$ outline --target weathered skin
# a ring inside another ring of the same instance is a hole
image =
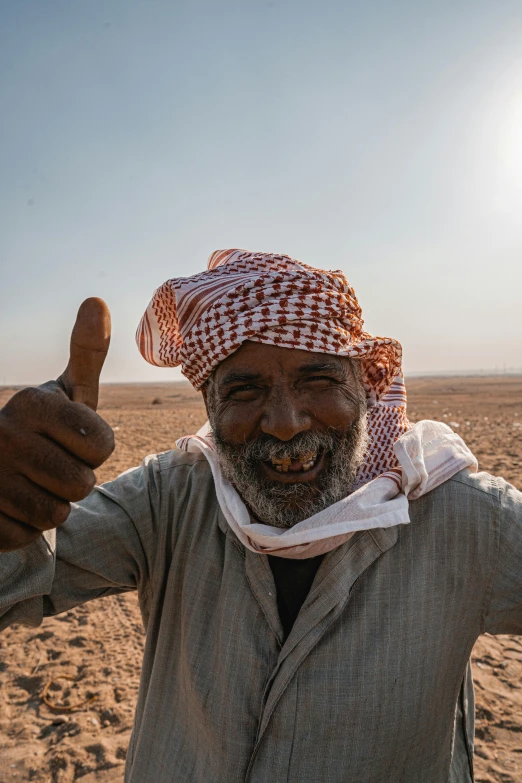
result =
[[[213,408],[212,419],[221,438],[232,446],[252,442],[264,435],[269,435],[284,443],[305,432],[323,433],[332,430],[344,434],[360,416],[360,387],[349,358],[247,341],[241,347],[217,366],[209,388],[202,387],[207,407]],[[271,481],[283,483],[316,483],[327,466],[328,455],[305,473],[291,470],[281,474],[267,463],[259,462],[258,472]]]
[[[85,498],[96,484],[93,470],[107,460],[114,448],[114,438],[110,426],[96,413],[100,375],[110,342],[110,314],[106,304],[100,299],[90,298],[81,305],[71,337],[70,358],[67,368],[59,378],[35,388],[25,388],[13,396],[0,412],[0,553],[24,547],[39,537],[43,531],[60,526],[69,517],[70,503]]]

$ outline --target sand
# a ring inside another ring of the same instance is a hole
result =
[[[39,629],[12,627],[0,636],[0,782],[66,783],[81,779],[83,783],[121,783],[138,687],[144,634],[134,594],[102,599],[45,621]],[[504,477],[522,490],[522,377],[411,379],[408,385],[411,420],[430,418],[448,422],[462,435],[479,459],[481,468]],[[522,637],[485,635],[476,644],[473,657],[477,710],[475,775],[478,782],[522,783]],[[99,482],[111,479],[149,454],[171,448],[177,436],[195,431],[206,419],[200,397],[184,384],[104,386],[101,391],[100,412],[115,429],[117,447],[111,459],[98,471]],[[0,405],[4,404],[15,390],[0,389]]]

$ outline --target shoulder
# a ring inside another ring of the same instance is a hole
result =
[[[450,492],[457,497],[473,498],[478,502],[492,502],[497,505],[502,492],[507,484],[504,480],[485,472],[472,473],[470,470],[462,470],[442,485],[446,492]]]
[[[171,450],[153,456],[155,463],[154,470],[158,472],[158,478],[159,490],[163,498],[167,498],[179,508],[186,508],[189,499],[198,506],[204,503],[216,503],[213,474],[208,461],[203,453],[189,453],[179,450]]]
[[[170,450],[157,454],[151,455],[143,460],[142,467],[148,474],[148,483],[156,485],[158,491],[162,496],[177,497],[181,495],[186,499],[187,495],[194,494],[206,495],[210,491],[214,492],[214,483],[211,469],[208,461],[202,453],[189,453],[179,450]]]
[[[194,532],[198,525],[219,512],[212,473],[208,462],[204,455],[187,453],[177,449],[147,456],[140,465],[127,471],[114,480],[97,488],[97,495],[113,502],[109,508],[114,514],[115,504],[121,508],[133,522],[140,533],[141,538],[151,542],[148,546],[152,550],[168,535],[170,530],[180,530],[187,526]],[[107,514],[107,507],[103,506],[100,511]],[[191,525],[185,524],[188,519]]]
[[[202,453],[189,453],[179,450],[172,450],[153,456],[156,474],[154,490],[157,494],[157,525],[158,533],[157,546],[160,551],[168,551],[173,558],[176,551],[184,553],[184,557],[195,547],[205,547],[210,559],[220,539],[219,528],[223,528],[213,475],[209,462]]]
[[[522,519],[522,493],[502,478],[493,476],[486,472],[472,473],[467,470],[463,470],[430,492],[416,500],[410,502],[410,510],[413,516],[424,515],[431,513],[452,517],[469,517],[476,520],[508,513],[512,513]]]
[[[203,454],[190,454],[176,449],[146,456],[141,464],[122,473],[116,479],[97,488],[103,495],[125,507],[138,501],[139,505],[149,504],[154,505],[159,503],[166,497],[200,493],[205,494],[213,485],[212,474],[208,462]]]
[[[190,472],[194,470],[198,474],[211,474],[210,468],[207,460],[201,452],[197,453],[190,453],[177,449],[167,451],[147,457],[146,460],[155,460],[159,471],[168,473],[177,471]]]

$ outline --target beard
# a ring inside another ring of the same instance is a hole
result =
[[[363,413],[344,433],[332,430],[325,432],[303,432],[286,442],[269,435],[262,435],[253,442],[236,445],[229,443],[221,437],[218,424],[211,415],[210,421],[213,437],[224,474],[238,492],[249,509],[258,520],[268,525],[287,529],[319,512],[349,495],[353,488],[358,470],[364,460],[368,442],[366,413]],[[298,459],[300,454],[324,452],[325,464],[315,481],[291,483],[287,484],[269,479],[260,473],[259,462],[285,458]]]

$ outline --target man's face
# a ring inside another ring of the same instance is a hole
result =
[[[247,341],[217,367],[204,390],[209,419],[224,472],[255,516],[264,523],[287,529],[349,494],[366,449],[366,403],[363,388],[350,362],[347,358]]]

